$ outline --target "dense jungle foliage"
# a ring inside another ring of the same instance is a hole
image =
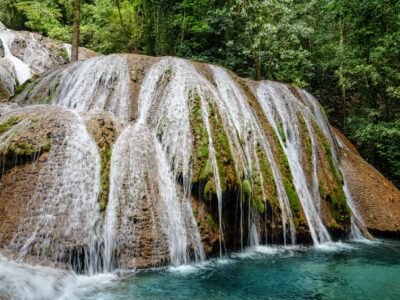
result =
[[[281,81],[294,84],[312,92],[323,105],[331,122],[349,137],[364,157],[399,187],[400,179],[400,2],[396,0],[173,0],[81,0],[81,26],[80,45],[102,53],[127,52],[151,55],[170,55],[222,65],[245,77]],[[0,20],[10,28],[20,30],[26,29],[39,32],[51,38],[66,42],[72,41],[73,0],[0,0]]]

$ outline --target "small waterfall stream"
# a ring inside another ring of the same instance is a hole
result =
[[[29,201],[27,209],[28,215],[21,223],[19,231],[14,237],[11,243],[12,247],[20,250],[20,258],[32,252],[41,257],[48,255],[50,250],[55,260],[68,261],[77,271],[86,270],[91,274],[98,271],[99,259],[98,247],[101,238],[99,234],[101,220],[97,200],[100,184],[100,164],[97,147],[92,138],[87,131],[84,121],[75,111],[64,109],[60,111],[56,109],[46,110],[41,107],[35,108],[38,116],[52,120],[53,116],[62,115],[63,121],[54,124],[61,130],[58,134],[51,137],[51,151],[46,164],[40,171],[37,185],[32,197]],[[77,242],[84,247],[80,249],[73,248],[73,244]],[[22,122],[12,130],[16,131],[25,124]],[[83,256],[83,260],[78,259]]]
[[[115,214],[114,208],[120,197],[118,192],[121,188],[116,188],[121,182],[125,182],[132,188],[131,192],[135,194],[139,190],[145,191],[147,197],[153,198],[160,197],[161,203],[156,204],[154,208],[158,211],[160,226],[168,243],[170,264],[177,266],[189,262],[189,243],[194,249],[194,256],[196,260],[204,260],[204,254],[190,204],[190,185],[186,182],[189,177],[189,164],[191,153],[191,139],[186,107],[187,88],[182,82],[185,76],[184,72],[172,71],[172,68],[184,68],[179,63],[173,64],[175,60],[166,58],[152,67],[145,78],[138,99],[138,117],[135,124],[125,129],[114,146],[112,154],[111,189],[110,206],[107,210],[106,223],[106,240],[114,241],[108,236],[114,232],[110,225]],[[131,154],[132,159],[128,160],[128,166],[122,169],[130,170],[128,177],[136,176],[139,185],[146,183],[140,189],[129,180],[121,179],[121,164],[127,160],[123,152]],[[164,79],[165,89],[164,94],[158,99],[157,83]],[[183,187],[184,191],[180,192],[176,182],[179,172],[182,172],[184,182]],[[152,191],[153,195],[149,195],[153,182],[158,190]],[[154,103],[157,99],[164,104]],[[154,104],[158,110],[153,111]]]
[[[47,101],[55,105],[59,105],[73,109],[79,112],[107,110],[118,117],[120,121],[125,122],[129,121],[131,116],[131,99],[130,84],[131,80],[126,57],[122,55],[111,55],[94,57],[81,62],[70,64],[64,69],[51,73],[42,79],[39,84],[35,86],[31,94],[33,95],[44,88],[52,87],[54,90],[49,91],[47,95]]]
[[[313,191],[310,191],[306,181],[306,177],[301,162],[300,155],[302,151],[296,111],[293,106],[294,103],[298,103],[298,100],[284,87],[273,82],[266,82],[260,84],[256,92],[258,98],[264,111],[273,127],[276,132],[280,132],[280,125],[288,138],[284,142],[281,135],[277,135],[284,148],[293,176],[293,181],[300,199],[303,209],[307,219],[313,241],[317,245],[320,243],[331,241],[329,234],[326,229],[318,212],[318,208],[314,200]],[[279,118],[278,122],[274,114],[275,112]]]
[[[22,84],[32,76],[31,71],[29,65],[20,59],[14,56],[11,52],[10,48],[12,42],[16,36],[14,32],[7,30],[0,30],[0,38],[2,42],[4,49],[5,54],[4,58],[11,63],[12,67],[13,75],[17,78],[19,83]]]
[[[250,166],[254,163],[258,165],[258,170],[261,166],[256,158],[253,162],[251,157],[257,157],[254,143],[261,142],[263,150],[266,154],[271,167],[273,176],[276,183],[278,197],[280,205],[282,208],[282,220],[284,245],[286,242],[286,224],[289,223],[290,237],[292,245],[295,243],[295,231],[288,198],[283,183],[281,175],[267,139],[262,132],[260,124],[257,123],[257,119],[250,109],[248,102],[240,88],[233,80],[225,70],[221,68],[212,66],[211,68],[217,85],[219,95],[217,104],[224,115],[230,116],[226,121],[234,126],[243,137],[246,142],[250,138],[250,143],[246,143],[246,151],[245,155],[249,165],[248,170],[251,170]],[[254,229],[249,227],[250,234],[254,236]]]

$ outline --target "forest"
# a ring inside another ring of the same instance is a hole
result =
[[[330,122],[340,130],[356,145],[362,156],[400,188],[400,1],[394,0],[201,0],[81,0],[80,17],[80,45],[104,54],[117,53],[134,53],[155,56],[176,56],[198,61],[221,65],[244,77],[260,80],[271,80],[293,84],[312,92],[323,106]],[[70,43],[72,39],[74,0],[0,0],[0,20],[10,29],[34,31],[57,40]]]

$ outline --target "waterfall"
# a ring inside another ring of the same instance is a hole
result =
[[[67,261],[77,270],[86,270],[90,273],[97,271],[99,265],[98,256],[100,214],[97,200],[100,184],[100,163],[97,147],[92,138],[88,133],[83,119],[74,111],[56,108],[34,107],[30,111],[59,129],[51,137],[51,150],[45,165],[40,171],[36,188],[29,200],[27,209],[28,215],[20,222],[19,231],[13,238],[10,245],[15,249],[19,249],[21,258],[30,253],[45,257],[49,255],[56,260]],[[11,130],[15,132],[23,126],[23,121]],[[76,244],[80,244],[82,248],[74,248]]]
[[[277,237],[285,245],[311,237],[315,245],[332,241],[323,220],[322,200],[318,177],[324,162],[320,161],[322,131],[330,145],[336,170],[340,160],[338,144],[343,144],[332,132],[322,109],[314,97],[303,90],[274,82],[253,82],[238,78],[222,67],[201,64],[171,57],[138,59],[135,55],[124,54],[95,57],[60,67],[31,83],[14,101],[20,105],[38,103],[45,105],[24,107],[30,113],[40,113],[54,125],[48,161],[40,171],[37,187],[27,209],[29,213],[12,241],[12,247],[20,251],[21,257],[34,253],[40,257],[51,256],[57,261],[68,261],[77,269],[93,273],[100,270],[111,271],[120,267],[139,268],[169,264],[174,266],[203,261],[207,253],[219,253],[220,258],[229,247],[252,247],[271,242]],[[111,115],[121,129],[110,142],[103,136],[92,138],[82,117],[101,122],[101,111]],[[103,163],[100,159],[103,141],[111,150],[110,165],[108,198],[98,203],[99,191],[103,191]],[[32,53],[44,51],[29,45],[23,61],[13,56],[7,47],[6,55],[20,78],[33,62]],[[357,224],[362,222],[345,184],[343,189],[353,216],[352,235],[358,239],[362,231]],[[309,156],[305,161],[302,136],[306,130],[309,136]],[[11,95],[15,88],[0,67],[0,75]],[[3,29],[0,36],[4,44],[10,45],[13,33]],[[30,125],[27,119],[23,119],[11,129],[15,132]],[[13,140],[13,134],[7,134],[0,142],[0,148]],[[301,208],[293,201],[293,193],[298,198]],[[203,209],[201,219],[196,215],[199,207]]]
[[[343,175],[343,182],[344,180],[343,190],[346,196],[347,204],[352,212],[351,221],[351,227],[350,238],[357,240],[363,240],[367,238],[369,239],[373,238],[369,234],[366,229],[367,227],[353,200],[353,199],[349,190],[345,175]],[[341,147],[349,151],[348,147],[345,144],[339,136],[336,133],[335,136],[336,140]]]
[[[274,128],[275,132],[280,132],[280,126],[287,136],[285,143],[279,134],[278,137],[283,147],[288,160],[293,177],[293,181],[306,217],[314,244],[318,245],[320,243],[330,241],[330,236],[326,229],[318,212],[318,208],[314,200],[313,193],[309,188],[306,181],[306,177],[302,166],[300,156],[302,152],[301,145],[300,134],[298,126],[297,115],[295,108],[295,104],[300,105],[298,100],[282,85],[272,82],[262,82],[256,90],[256,94],[265,114]],[[277,122],[282,122],[279,126]]]
[[[318,125],[322,130],[324,134],[328,139],[330,143],[332,153],[335,160],[335,164],[337,169],[341,169],[338,166],[339,155],[340,151],[338,147],[339,146],[347,150],[349,149],[337,134],[333,134],[332,130],[321,106],[315,98],[309,93],[303,90],[298,89],[310,110],[314,118]],[[351,228],[350,237],[357,240],[365,239],[365,237],[360,226],[367,228],[356,206],[350,193],[346,182],[346,178],[343,176],[343,190],[345,194],[347,203],[352,213],[351,220]]]
[[[10,48],[13,41],[17,34],[7,29],[5,30],[0,30],[0,39],[2,42],[4,49],[4,59],[8,61],[12,66],[12,71],[13,75],[17,78],[19,83],[22,84],[32,76],[30,68],[28,64],[23,61],[12,54]]]
[[[157,203],[154,208],[157,212],[159,224],[168,244],[170,262],[174,265],[189,263],[189,244],[194,248],[194,255],[196,260],[204,260],[204,254],[190,204],[190,185],[188,181],[190,170],[189,164],[192,151],[187,105],[188,85],[182,84],[186,75],[183,61],[166,58],[151,67],[144,80],[138,98],[138,117],[136,123],[126,128],[113,147],[111,171],[111,193],[106,218],[106,240],[114,241],[110,235],[115,235],[115,208],[121,196],[121,182],[127,182],[129,186],[128,194],[132,194],[134,202],[141,196],[136,194],[141,191],[146,194],[145,198],[153,198],[160,197],[161,202]],[[176,180],[180,172],[183,177],[183,192],[180,192]],[[165,90],[160,96],[157,89],[160,80],[164,80]],[[121,174],[121,170],[130,170],[127,174]],[[131,159],[127,160],[123,153],[130,155]]]
[[[337,162],[339,155],[339,151],[337,147],[337,140],[333,134],[330,125],[326,116],[318,101],[309,93],[303,90],[298,89],[299,93],[302,95],[302,99],[306,102],[306,104],[309,108],[316,122],[323,132],[328,139],[330,144],[332,153],[335,160]]]
[[[289,227],[291,235],[291,243],[295,244],[295,231],[288,198],[283,183],[281,175],[267,139],[263,133],[260,124],[257,123],[257,118],[251,110],[248,101],[244,96],[242,91],[225,70],[218,67],[211,66],[218,91],[217,101],[219,109],[227,119],[226,122],[232,124],[238,131],[245,141],[249,139],[253,142],[246,142],[245,153],[246,158],[250,167],[254,162],[260,170],[259,162],[251,157],[256,157],[255,153],[254,142],[261,142],[263,150],[267,156],[270,165],[272,169],[272,173],[276,184],[279,203],[282,208],[282,220],[284,244],[286,244],[286,223],[289,223]]]
[[[108,56],[99,56],[80,62],[69,64],[66,68],[58,70],[44,77],[33,89],[31,95],[35,95],[45,89],[46,91],[42,97],[47,98],[46,102],[55,105],[60,105],[81,112],[106,110],[118,117],[120,121],[125,122],[129,121],[131,117],[131,99],[130,84],[131,82],[128,63],[126,56],[120,55],[112,55]]]

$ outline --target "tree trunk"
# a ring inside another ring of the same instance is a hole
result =
[[[185,23],[186,13],[186,9],[184,8],[183,14],[183,18],[181,30],[181,38],[180,42],[182,48],[183,47],[184,41],[184,33]]]
[[[120,9],[120,5],[119,0],[114,1],[116,2],[117,10],[118,8],[119,18],[122,30],[124,34],[128,39],[130,38],[128,33],[125,28],[122,17]]]
[[[73,29],[72,45],[71,50],[71,61],[78,61],[79,44],[80,18],[80,0],[74,0],[74,8]]]
[[[256,72],[257,80],[262,80],[261,68],[259,62],[258,58],[257,57],[256,52],[253,45],[254,45],[254,42],[252,33],[250,31],[250,40],[252,52],[252,54],[256,69]]]
[[[257,76],[257,80],[261,80],[262,78],[261,70],[259,62],[254,49],[253,48],[252,55],[253,53],[253,57],[255,64]]]

